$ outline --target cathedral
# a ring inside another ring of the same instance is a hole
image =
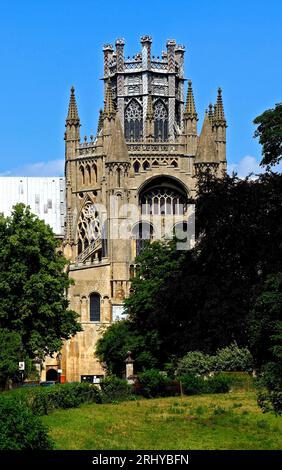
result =
[[[209,168],[218,175],[226,171],[226,123],[220,87],[215,105],[210,104],[205,116],[201,131],[198,136],[197,124],[198,120],[191,80],[188,80],[187,93],[185,93],[184,60],[185,48],[172,40],[167,41],[165,50],[159,58],[151,55],[152,40],[150,36],[142,36],[139,52],[132,57],[124,57],[124,39],[116,39],[115,48],[110,44],[103,46],[104,62],[104,106],[100,111],[97,134],[81,141],[79,116],[74,87],[71,91],[65,131],[65,183],[66,211],[63,250],[69,262],[69,275],[74,281],[68,292],[70,307],[79,314],[83,330],[65,344],[59,358],[47,358],[43,378],[50,379],[58,371],[61,381],[83,381],[96,382],[104,373],[103,367],[95,357],[95,345],[98,339],[112,322],[124,318],[123,302],[130,292],[130,280],[136,270],[135,259],[147,240],[161,239],[174,233],[180,223],[183,231],[187,230],[188,203],[195,195],[197,173],[200,168]]]

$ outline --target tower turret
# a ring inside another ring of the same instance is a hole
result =
[[[66,127],[65,136],[65,158],[68,159],[77,156],[78,149],[80,140],[80,121],[76,101],[75,94],[75,90],[72,86],[69,104],[68,113],[65,126]]]
[[[197,126],[198,116],[196,110],[191,80],[188,81],[188,86],[186,104],[184,115],[184,132],[186,136],[186,152],[191,155],[195,155],[197,147]]]
[[[221,88],[218,88],[217,102],[214,108],[214,114],[212,124],[215,140],[216,147],[219,161],[224,165],[224,170],[226,167],[226,132],[227,124],[224,113],[224,109],[222,97],[222,92]]]

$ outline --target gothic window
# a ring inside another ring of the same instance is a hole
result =
[[[173,189],[161,188],[157,188],[147,192],[141,197],[141,210],[142,214],[153,215],[182,215],[185,211],[186,204],[183,196],[178,193]]]
[[[80,170],[82,179],[82,183],[84,186],[85,182],[85,176],[84,167],[82,166],[80,166]]]
[[[139,223],[133,228],[132,233],[132,237],[136,242],[136,255],[137,257],[144,248],[148,242],[149,241],[153,239],[153,231],[154,233],[153,226],[149,223],[145,221]]]
[[[93,164],[93,168],[92,166],[93,170],[94,178],[94,182],[97,183],[97,168],[96,164]]]
[[[150,168],[150,165],[148,161],[146,160],[143,164],[143,169],[146,170]]]
[[[90,321],[96,322],[100,322],[100,295],[96,293],[92,293],[90,296]]]
[[[132,99],[125,109],[125,136],[126,140],[131,141],[136,141],[141,140],[143,132],[143,112],[142,107],[136,99]]]
[[[86,168],[86,176],[87,184],[91,184],[91,170],[89,165],[87,163]]]
[[[133,165],[134,171],[136,173],[138,173],[140,169],[140,163],[137,161],[135,161]]]
[[[155,140],[164,141],[168,140],[168,113],[167,108],[163,102],[162,100],[157,100],[154,106],[154,134]]]
[[[78,255],[82,252],[92,243],[96,240],[101,237],[101,231],[100,226],[99,215],[95,205],[91,201],[87,201],[81,212],[78,224]]]

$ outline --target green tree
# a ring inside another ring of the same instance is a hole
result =
[[[281,272],[268,276],[249,315],[249,327],[250,343],[256,362],[256,366],[261,380],[261,384],[267,389],[268,393],[260,392],[258,399],[259,403],[264,411],[274,410],[278,414],[282,413],[282,271]]]
[[[122,378],[125,372],[125,360],[127,356],[127,352],[131,351],[134,362],[134,367],[135,371],[141,371],[144,369],[155,367],[157,364],[157,357],[159,349],[159,343],[156,332],[150,332],[146,335],[142,335],[137,332],[132,322],[128,320],[122,320],[113,324],[107,329],[102,338],[99,339],[96,346],[96,354],[100,361],[106,365],[107,371]]]
[[[33,369],[31,361],[23,351],[21,337],[18,333],[1,328],[0,331],[0,388],[7,388],[8,382],[9,380],[13,380],[20,381],[22,378],[18,368],[20,360],[25,362],[25,375]]]
[[[262,152],[263,156],[262,160],[260,164],[263,166],[269,166],[277,164],[281,160],[282,154],[282,103],[277,103],[275,108],[267,110],[259,116],[255,118],[253,122],[258,125],[258,126],[254,134],[254,136],[259,138],[259,141],[262,146]]]
[[[36,354],[43,357],[61,349],[63,339],[67,339],[81,329],[75,312],[68,310],[68,301],[65,295],[70,284],[66,269],[67,261],[59,251],[60,242],[55,238],[51,228],[31,213],[30,209],[22,204],[18,204],[14,207],[11,217],[0,217],[0,327],[20,334],[23,349],[31,358]]]

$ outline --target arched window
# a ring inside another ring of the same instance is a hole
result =
[[[85,182],[85,176],[84,167],[82,166],[80,166],[80,170],[82,179],[82,183],[84,186]]]
[[[137,161],[135,161],[133,165],[134,171],[136,173],[138,173],[140,168],[140,163]]]
[[[143,250],[146,245],[148,241],[153,239],[153,235],[154,231],[153,226],[149,223],[145,221],[139,223],[133,227],[132,234],[132,238],[136,240],[136,255],[137,257],[142,250]]]
[[[168,113],[167,108],[161,99],[157,100],[154,106],[154,136],[155,140],[160,141],[164,141],[168,140]]]
[[[82,209],[79,220],[78,225],[78,255],[82,252],[93,242],[99,238],[101,238],[101,230],[100,225],[99,214],[97,210],[95,205],[91,201],[87,201]]]
[[[97,183],[97,168],[96,164],[93,164],[93,168],[92,166],[93,170],[94,178],[94,182]]]
[[[91,170],[89,165],[87,163],[86,168],[86,184],[91,184]]]
[[[100,322],[100,295],[96,293],[92,293],[90,296],[90,321],[96,322]]]
[[[185,212],[186,206],[186,202],[183,196],[175,191],[174,189],[167,188],[158,188],[148,191],[142,195],[141,200],[141,208],[142,214],[167,215],[181,215]]]
[[[146,170],[150,168],[150,165],[148,161],[146,159],[145,162],[143,164],[143,169]]]
[[[143,133],[143,112],[142,107],[136,99],[132,99],[125,109],[125,139],[129,141],[137,141],[142,139]]]

